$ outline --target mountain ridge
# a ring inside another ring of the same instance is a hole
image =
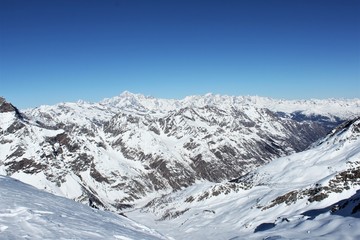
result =
[[[328,113],[319,119],[308,117],[307,112],[301,117],[294,118],[292,113],[282,113],[259,107],[249,100],[245,105],[242,97],[233,97],[208,95],[188,98],[182,106],[179,102],[151,98],[126,92],[120,96],[98,103],[89,103],[81,101],[76,103],[63,103],[52,106],[45,106],[24,111],[26,121],[8,113],[2,113],[1,138],[0,171],[51,192],[85,203],[90,202],[100,207],[120,211],[124,206],[133,204],[160,192],[167,193],[187,187],[199,181],[209,181],[220,182],[230,180],[278,157],[302,150],[319,138],[325,135],[327,131],[345,119]],[[360,113],[360,104],[355,100],[342,109],[340,116]],[[320,112],[328,109],[332,111],[338,108],[330,108],[326,105],[321,107]],[[307,107],[313,111],[317,110],[313,103]],[[9,128],[5,120],[9,122],[13,127]],[[340,101],[339,105],[346,104]]]
[[[198,184],[183,190],[156,198],[140,209],[130,210],[125,213],[131,217],[157,227],[163,233],[176,239],[181,239],[191,237],[195,239],[205,238],[210,239],[272,239],[322,239],[334,238],[357,239],[360,235],[359,229],[360,205],[359,189],[360,185],[360,116],[343,124],[329,134],[310,149],[288,156],[276,159],[252,171],[236,180],[225,183],[206,183]]]
[[[122,103],[122,101],[126,102],[131,100],[135,103],[147,101],[152,102],[148,106],[151,111],[155,106],[167,103],[166,111],[173,110],[176,108],[180,108],[188,106],[198,106],[212,105],[217,102],[226,102],[227,105],[236,104],[258,104],[258,107],[263,107],[275,111],[290,113],[299,110],[303,110],[310,107],[304,107],[308,105],[314,106],[319,105],[324,105],[328,106],[332,104],[338,105],[338,107],[353,108],[360,108],[360,98],[333,98],[317,99],[315,98],[303,100],[302,99],[294,100],[272,98],[268,97],[254,96],[249,95],[245,96],[236,96],[215,94],[209,93],[202,95],[195,95],[187,96],[181,99],[156,98],[152,96],[148,96],[141,94],[125,91],[117,96],[106,98],[97,102],[92,102],[81,100],[76,101],[78,102],[63,102],[53,105],[42,105],[36,108],[70,104],[72,103],[85,104],[94,104],[98,103],[103,106],[120,104],[118,108],[124,108],[125,103]],[[334,112],[339,116],[339,112],[344,114],[343,118],[346,113],[342,109],[336,108]],[[322,111],[330,113],[333,109],[328,109]],[[21,110],[26,112],[33,107]],[[305,109],[299,109],[300,106]],[[153,104],[153,108],[149,107]],[[350,110],[347,114],[351,114]],[[129,104],[127,105],[131,106],[133,105]],[[311,111],[307,112],[311,114]],[[346,116],[351,118],[352,116]]]

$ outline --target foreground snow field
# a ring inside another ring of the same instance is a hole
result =
[[[31,186],[14,179],[0,175],[0,239],[115,239],[128,240],[132,239],[136,240],[141,239],[147,240],[152,239],[166,239],[157,232],[124,217],[112,213],[94,209],[71,200],[38,190]]]

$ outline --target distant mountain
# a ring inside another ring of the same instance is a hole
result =
[[[75,202],[65,198],[52,195],[16,180],[9,177],[0,176],[0,238],[3,239],[115,239],[137,239],[152,240],[168,239],[155,231],[132,221],[125,217],[112,213],[94,209]]]
[[[20,111],[4,99],[0,101],[0,173],[19,179],[38,188],[88,204],[92,206],[121,212],[126,208],[143,203],[157,196],[180,190],[200,182],[222,182],[237,178],[274,159],[304,150],[340,123],[360,113],[360,100],[324,100],[290,101],[256,97],[236,97],[207,94],[203,96],[191,96],[181,100],[158,99],[125,92],[119,96],[96,103],[88,103],[83,101],[46,106]]]
[[[147,224],[154,226],[168,236],[178,239],[322,239],[360,239],[360,117],[344,122],[344,123],[333,130],[324,138],[313,144],[311,148],[305,151],[288,156],[279,158],[244,175],[225,183],[199,183],[183,190],[156,198],[151,201],[143,208],[125,213],[132,218],[140,220],[146,219]]]

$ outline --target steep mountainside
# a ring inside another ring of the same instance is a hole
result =
[[[154,230],[148,228],[116,214],[93,209],[65,198],[56,196],[34,188],[17,180],[4,176],[0,176],[0,239],[96,239],[145,240],[166,239]]]
[[[0,173],[8,175],[47,191],[98,207],[118,211],[137,203],[165,193],[169,193],[192,185],[198,182],[221,182],[236,178],[278,157],[301,151],[328,132],[333,127],[342,121],[360,113],[360,100],[333,100],[287,101],[256,97],[233,97],[208,94],[204,96],[193,96],[180,100],[158,99],[125,92],[119,96],[96,103],[79,102],[75,103],[63,103],[52,106],[43,106],[21,112],[2,98],[0,102]]]
[[[126,214],[133,218],[150,224],[169,236],[178,239],[321,239],[359,239],[360,235],[360,142],[360,119],[359,117],[342,124],[306,151],[276,159],[261,167],[227,183],[199,183],[181,191],[162,196],[151,201],[144,207],[133,211],[129,210]]]

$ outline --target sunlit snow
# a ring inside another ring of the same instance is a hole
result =
[[[71,200],[53,195],[36,189],[17,180],[8,177],[0,176],[0,239],[119,239],[136,240],[141,239],[145,240],[166,239],[157,232],[124,217],[112,213],[94,209]]]

